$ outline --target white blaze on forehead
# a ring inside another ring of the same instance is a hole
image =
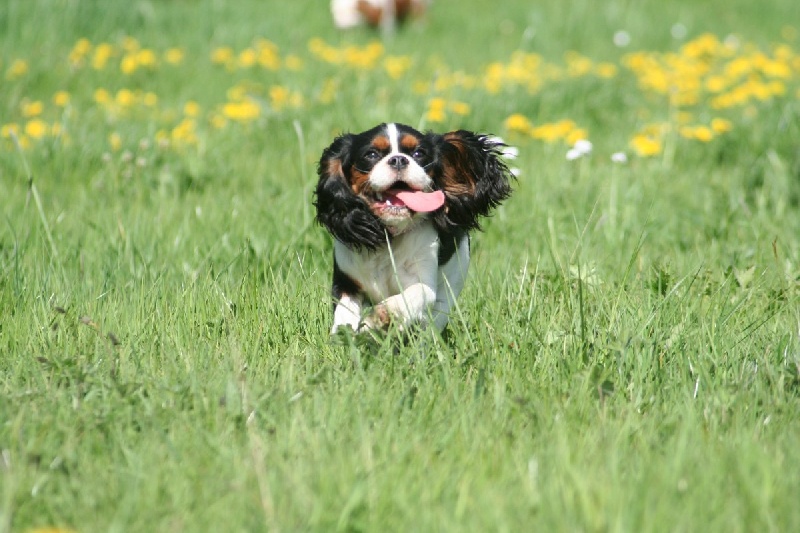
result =
[[[397,127],[395,123],[389,123],[386,128],[390,143],[391,147],[391,153],[399,153],[399,135]]]

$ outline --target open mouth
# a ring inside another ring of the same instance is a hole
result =
[[[444,204],[445,199],[444,194],[440,191],[425,192],[411,188],[406,182],[396,182],[387,189],[376,193],[376,199],[375,206],[381,210],[388,209],[407,209],[416,212],[431,212],[436,210]]]

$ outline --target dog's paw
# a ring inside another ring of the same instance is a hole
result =
[[[363,318],[359,327],[358,331],[363,332],[373,330],[386,330],[391,322],[391,317],[388,308],[384,305],[378,303],[367,316]]]

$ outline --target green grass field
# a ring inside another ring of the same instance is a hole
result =
[[[795,0],[549,2],[437,0],[426,18],[385,39],[368,29],[341,33],[332,27],[326,2],[179,0],[5,0],[0,9],[0,532],[62,531],[799,531],[800,520],[800,29]],[[499,134],[520,150],[515,193],[473,239],[473,267],[448,332],[401,346],[393,333],[382,339],[329,339],[331,240],[313,221],[312,192],[319,153],[342,130],[361,131],[385,120],[443,132],[460,127]],[[567,152],[579,138],[592,141],[592,153],[568,161]]]

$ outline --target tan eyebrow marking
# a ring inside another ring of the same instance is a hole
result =
[[[411,151],[419,145],[418,139],[414,136],[409,134],[405,134],[400,141],[400,146],[407,151]]]

